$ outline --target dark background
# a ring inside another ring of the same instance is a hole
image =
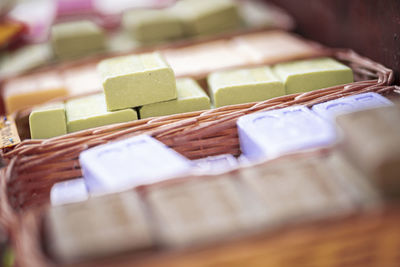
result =
[[[273,3],[283,8],[293,16],[297,24],[297,32],[306,37],[332,47],[346,48],[351,48],[362,55],[366,56],[394,70],[396,75],[396,82],[399,83],[400,59],[400,0],[269,0]]]

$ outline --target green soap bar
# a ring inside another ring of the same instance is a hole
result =
[[[239,27],[241,23],[241,19],[238,10],[237,4],[232,0],[204,0],[200,1],[196,0],[180,0],[169,10],[179,16],[184,26],[185,33],[189,35],[203,35],[221,32]]]
[[[143,106],[140,111],[141,118],[145,118],[152,117],[182,113],[201,110],[210,109],[210,100],[206,93],[202,89],[193,79],[187,78],[177,79],[177,91],[178,95],[177,99],[173,100],[156,103]]]
[[[75,58],[88,55],[93,54],[102,50],[105,48],[105,37],[101,28],[91,21],[76,21],[72,22],[67,22],[54,25],[51,30],[51,39],[54,52],[57,57],[63,59]]]
[[[103,86],[108,110],[115,110],[140,106],[148,104],[171,100],[177,98],[176,83],[174,73],[170,66],[164,60],[159,53],[151,53],[147,54],[118,57],[101,61],[98,66],[98,70],[103,80]]]
[[[260,68],[244,69],[219,72],[210,74],[208,78],[208,83],[210,90],[210,94],[215,107],[218,107],[235,104],[260,101],[266,100],[275,97],[285,95],[285,89],[283,83],[274,75],[269,67],[262,67]]]
[[[318,58],[316,59],[302,60],[284,63],[275,65],[273,69],[277,76],[285,83],[286,93],[289,94],[312,91],[313,90],[349,83],[353,82],[353,73],[350,68],[330,58]]]
[[[173,39],[183,36],[183,26],[179,18],[171,12],[164,9],[157,10],[157,9],[140,9],[126,12],[123,16],[122,23],[124,27],[137,41],[144,42],[153,42],[162,41],[166,40]]]
[[[34,109],[31,113],[29,117],[29,121],[31,137],[33,139],[44,139],[62,135],[67,133],[66,117],[65,112],[65,105],[62,103],[51,103],[53,104],[44,105],[38,108]]]
[[[66,105],[67,125],[68,133],[73,132],[105,125],[130,121],[137,119],[137,113],[132,109],[127,109],[111,112],[107,111],[104,94],[100,94],[92,95],[67,101]]]

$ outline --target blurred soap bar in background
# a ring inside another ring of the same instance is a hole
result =
[[[154,244],[151,236],[148,222],[141,203],[137,195],[133,192],[126,192],[121,194],[117,194],[99,197],[93,197],[86,201],[67,205],[63,205],[50,208],[45,215],[45,222],[46,246],[49,250],[51,255],[59,262],[71,264],[72,263],[108,257],[127,252],[132,253],[150,248]]]
[[[216,174],[226,172],[238,167],[239,164],[238,161],[233,155],[229,154],[221,154],[223,155],[211,156],[195,160],[192,161],[194,162],[200,173],[209,173]]]
[[[333,120],[339,115],[352,112],[379,107],[394,105],[391,101],[384,97],[376,93],[371,92],[369,93],[364,93],[356,95],[341,98],[321,103],[313,106],[312,110],[320,116],[328,120]]]
[[[44,139],[62,135],[67,133],[67,125],[65,111],[65,107],[64,103],[59,102],[41,106],[36,108],[31,111],[29,118],[29,122],[31,138],[34,139]]]
[[[352,69],[333,59],[329,58],[317,58],[315,59],[311,59],[301,60],[277,64],[273,69],[276,74],[285,84],[286,93],[289,94],[305,92],[328,87],[349,83],[353,82],[353,74]]]
[[[337,122],[343,133],[343,143],[342,147],[349,159],[358,166],[373,183],[387,194],[392,196],[400,194],[400,182],[399,178],[400,168],[400,110],[398,106],[392,106],[373,109],[342,115],[337,117]]]
[[[177,99],[142,106],[139,111],[141,119],[146,118],[160,116],[169,115],[188,112],[202,110],[210,109],[211,107],[210,100],[208,96],[195,80],[188,78],[182,78],[176,80],[177,94]]]
[[[66,88],[67,88],[69,95],[74,96],[85,94],[98,91],[98,93],[102,91],[101,79],[99,74],[97,73],[95,64],[90,64],[92,65],[87,65],[69,68],[70,69],[66,69],[62,72],[62,76],[64,80]]]
[[[186,174],[191,170],[192,165],[190,161],[184,157],[155,139],[146,135],[141,135],[100,146],[89,149],[81,153],[79,159],[88,189],[91,194],[102,194],[125,190],[133,187],[155,183]]]
[[[237,122],[240,143],[240,147],[244,156],[250,160],[261,160],[279,156],[287,153],[296,152],[301,150],[329,146],[333,144],[336,140],[336,135],[335,128],[330,124],[322,119],[307,108],[303,106],[294,106],[286,108],[263,112],[260,112],[240,117]]]
[[[94,2],[97,0],[56,0],[56,3],[57,17],[70,16],[85,15],[89,14],[94,13]]]
[[[83,178],[68,180],[67,181],[59,182],[53,185],[51,189],[50,196],[51,205],[55,206],[79,202],[87,200],[89,196],[87,191],[85,182]]]

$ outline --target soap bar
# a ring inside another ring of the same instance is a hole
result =
[[[67,128],[65,110],[65,105],[62,103],[53,103],[38,107],[32,111],[29,117],[30,134],[32,139],[44,139],[62,135],[67,133]]]
[[[18,110],[36,105],[39,105],[55,98],[68,96],[68,92],[63,83],[59,74],[55,72],[45,72],[47,73],[42,73],[25,76],[13,79],[5,83],[3,90],[3,98],[5,103],[7,114],[10,114]]]
[[[92,148],[81,153],[79,159],[83,172],[86,183],[91,194],[103,194],[121,191],[138,186],[154,183],[186,174],[190,171],[191,167],[190,161],[150,136],[144,135],[140,135],[124,140]]]
[[[193,161],[196,165],[197,168],[200,173],[206,173],[217,174],[227,172],[239,166],[238,161],[235,157],[230,154],[221,154],[223,155],[211,156],[195,160]]]
[[[370,92],[341,98],[329,101],[315,105],[312,108],[313,111],[325,119],[330,120],[334,120],[336,116],[347,113],[349,113],[366,109],[377,108],[377,107],[393,105],[391,101],[384,97],[376,93]]]
[[[176,83],[174,73],[167,63],[163,59],[159,53],[151,53],[145,54],[119,57],[104,60],[98,64],[98,69],[102,78],[103,86],[108,110],[114,110],[135,107],[153,103],[171,100],[177,98]]]
[[[383,107],[381,108],[366,110],[338,116],[336,120],[342,131],[343,135],[343,145],[341,146],[348,157],[356,166],[358,166],[373,183],[384,192],[390,196],[399,195],[400,191],[399,173],[400,159],[400,111],[399,107]]]
[[[262,160],[301,150],[314,148],[332,145],[336,139],[336,133],[334,127],[304,106],[295,106],[286,108],[263,112],[256,113],[240,117],[237,122],[240,145],[243,154],[250,160]]]
[[[261,67],[263,68],[244,69],[219,72],[210,74],[208,78],[208,84],[210,89],[210,93],[214,106],[218,107],[235,104],[260,101],[283,95],[285,94],[285,89],[283,83],[274,75],[269,67]]]
[[[200,1],[192,0],[180,0],[170,10],[181,18],[186,35],[203,35],[217,33],[238,28],[241,24],[241,19],[235,1],[229,0],[204,0]]]
[[[104,95],[105,94],[102,93],[79,98],[73,99],[66,102],[67,128],[69,133],[92,128],[106,125],[111,124],[131,121],[137,119],[137,114],[135,110],[131,109],[125,109],[111,112],[107,110]]]
[[[285,83],[286,93],[289,94],[312,91],[318,89],[325,88],[337,85],[345,84],[353,82],[353,73],[350,68],[330,58],[318,58],[314,59],[302,60],[278,64],[274,66],[274,71],[278,76]]]
[[[50,254],[60,262],[69,264],[112,256],[123,253],[131,253],[150,248],[153,244],[149,227],[149,223],[143,209],[143,205],[137,195],[133,192],[126,192],[121,194],[117,194],[99,197],[93,197],[86,201],[67,205],[57,206],[50,208],[45,215],[45,231],[47,246],[50,250]]]
[[[187,246],[210,242],[214,242],[239,235],[246,231],[255,230],[265,223],[266,218],[265,213],[261,206],[257,205],[250,196],[246,196],[234,179],[230,177],[218,176],[220,177],[202,177],[201,179],[182,182],[158,188],[152,188],[146,196],[150,207],[159,225],[161,239],[164,244],[172,246]]]
[[[51,205],[55,206],[73,203],[87,200],[89,196],[87,191],[85,182],[83,178],[68,180],[54,184],[51,189],[50,195]]]
[[[122,22],[124,29],[130,33],[134,39],[143,42],[152,42],[163,41],[171,39],[175,39],[183,35],[183,26],[178,17],[171,12],[169,12],[165,9],[139,9],[125,12],[123,16]]]
[[[152,117],[182,113],[194,111],[210,109],[210,100],[206,93],[202,89],[193,79],[187,78],[182,78],[176,80],[177,92],[177,99],[168,101],[145,105],[139,110],[141,118],[145,118]]]
[[[72,22],[66,22],[53,25],[51,31],[51,40],[54,52],[57,57],[61,59],[65,59],[76,58],[99,52],[105,48],[105,37],[101,28],[91,21],[74,21]]]

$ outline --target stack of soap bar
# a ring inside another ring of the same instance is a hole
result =
[[[174,73],[168,64],[164,60],[159,53],[150,53],[145,54],[120,57],[104,60],[98,64],[98,69],[102,78],[104,91],[108,110],[115,110],[140,106],[174,99],[177,97],[176,84]]]
[[[238,236],[249,230],[254,230],[262,226],[267,218],[261,207],[251,197],[246,195],[231,177],[202,177],[202,179],[169,185],[158,188],[153,187],[147,196],[149,205],[159,226],[162,242],[169,245],[176,246],[196,245],[200,243],[218,241],[225,238],[230,238],[234,235]]]
[[[127,193],[98,197],[94,197],[84,202],[58,206],[50,208],[45,217],[45,229],[47,244],[51,254],[54,257],[60,262],[70,264],[94,259],[107,257],[128,252],[130,253],[150,248],[153,244],[151,236],[148,222],[141,203],[137,195],[133,192],[125,192]]]
[[[68,92],[63,83],[59,74],[55,72],[47,72],[13,79],[5,83],[3,90],[3,98],[5,103],[7,114],[9,114],[21,109],[32,106],[41,104],[55,98],[67,96]]]
[[[54,206],[62,205],[71,203],[84,201],[88,199],[89,196],[87,191],[85,182],[83,178],[68,180],[54,184],[51,189],[50,196],[51,204]]]
[[[394,105],[391,101],[380,95],[379,94],[370,92],[341,98],[329,101],[312,106],[312,110],[325,119],[329,120],[333,120],[337,116],[343,114],[357,111],[367,109],[385,106]]]
[[[204,0],[200,1],[194,0],[180,0],[171,9],[172,12],[179,16],[183,23],[186,35],[202,35],[216,33],[237,28],[241,25],[241,20],[236,3],[231,0]]]
[[[76,58],[81,56],[85,56],[99,52],[105,48],[105,37],[101,28],[91,21],[76,21],[72,22],[66,22],[54,25],[51,30],[51,39],[55,55],[59,58],[62,59]]]
[[[44,139],[62,135],[67,133],[67,128],[65,110],[65,105],[62,103],[52,103],[37,108],[32,111],[29,117],[30,133],[32,139]]]
[[[135,110],[131,109],[126,109],[115,111],[107,111],[104,95],[103,93],[99,93],[101,94],[92,95],[84,97],[73,99],[66,102],[67,128],[69,133],[82,130],[101,126],[116,123],[126,122],[134,120],[138,118]]]
[[[141,42],[153,42],[162,41],[177,38],[183,36],[183,26],[178,17],[171,12],[164,9],[139,9],[125,12],[123,16],[122,22],[125,29],[127,31],[137,40]]]
[[[310,91],[314,90],[353,82],[353,71],[348,67],[330,58],[318,58],[314,59],[302,60],[278,64],[274,66],[274,71],[281,79],[285,83],[286,93],[290,94]]]
[[[181,79],[177,79],[176,83],[177,91],[177,99],[173,100],[156,103],[143,106],[139,111],[141,118],[145,118],[152,117],[182,113],[194,111],[210,109],[210,100],[206,93],[202,89],[193,79],[187,78],[183,78]]]
[[[342,130],[344,138],[343,149],[348,156],[377,186],[390,195],[398,195],[400,192],[400,182],[399,178],[400,168],[400,109],[397,107],[383,107],[380,108],[362,111],[338,116],[337,121]]]
[[[81,153],[79,158],[86,183],[91,194],[102,194],[125,190],[134,187],[154,183],[178,176],[186,174],[191,170],[191,162],[176,152],[150,136],[145,135],[141,135],[124,140],[96,147],[88,150]]]
[[[211,173],[216,174],[226,172],[238,167],[238,161],[235,157],[230,154],[221,154],[223,155],[212,156],[192,161],[195,163],[199,170],[199,172]]]
[[[332,145],[336,139],[336,133],[334,127],[304,106],[295,106],[287,108],[251,114],[240,117],[237,122],[241,150],[245,157],[251,160],[261,160],[301,150],[314,148]]]
[[[283,95],[285,94],[285,89],[283,83],[274,75],[269,67],[263,67],[261,68],[247,69],[218,72],[210,74],[208,78],[208,84],[210,89],[210,93],[214,106],[218,107],[235,104],[260,101]]]

